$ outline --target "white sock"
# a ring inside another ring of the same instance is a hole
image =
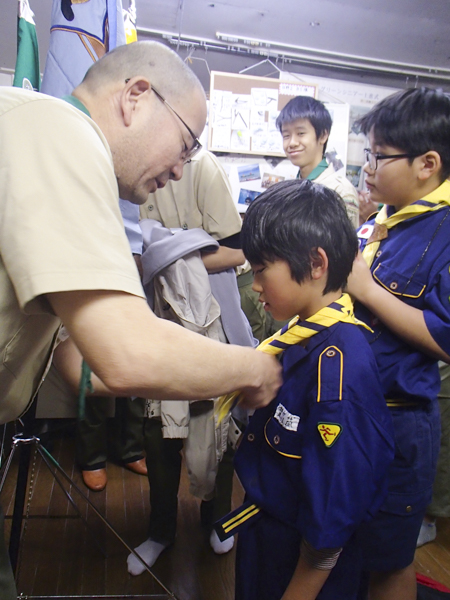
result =
[[[420,547],[427,543],[434,541],[436,537],[437,532],[436,531],[436,525],[435,521],[429,522],[423,521],[421,525],[420,531],[417,542],[416,547]]]
[[[234,537],[227,538],[225,541],[221,542],[215,530],[213,530],[210,536],[210,544],[213,550],[217,554],[224,554],[228,552],[233,548],[234,544]]]
[[[134,549],[147,564],[151,568],[161,553],[169,544],[161,544],[150,538]],[[142,573],[146,570],[143,564],[133,554],[129,554],[127,560],[128,572],[132,575],[138,575]]]

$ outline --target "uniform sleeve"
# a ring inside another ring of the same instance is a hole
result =
[[[367,369],[364,378],[356,377],[356,382],[343,391],[341,400],[338,382],[343,369],[352,369],[351,365],[342,365],[340,353],[331,351],[329,356],[322,364],[322,375],[319,370],[319,394],[311,403],[311,408],[304,427],[304,441],[302,461],[302,473],[300,485],[301,509],[299,513],[299,528],[308,542],[316,549],[343,547],[360,523],[375,513],[385,498],[387,469],[393,457],[393,438],[392,427],[378,379]],[[363,394],[366,399],[370,398],[370,412],[361,405],[361,400],[353,401],[352,396]]]
[[[233,199],[228,177],[217,159],[213,154],[208,152],[203,155],[196,166],[195,181],[196,196],[199,209],[203,217],[203,229],[218,241],[240,232],[242,225],[242,221]]]
[[[448,354],[450,354],[450,261],[446,263],[433,278],[432,283],[427,287],[425,300],[426,306],[424,313],[425,322],[430,333],[437,344]],[[441,254],[448,256],[449,250],[448,248]]]
[[[110,151],[105,139],[93,121],[74,108],[61,101],[40,96],[42,98],[17,107],[2,117],[0,165],[9,174],[0,185],[2,200],[1,226],[1,254],[21,307],[30,312],[43,309],[32,302],[41,295],[52,292],[78,290],[116,290],[144,296],[125,234],[118,203],[118,191]]]

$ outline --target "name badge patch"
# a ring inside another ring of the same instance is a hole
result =
[[[342,431],[341,425],[333,423],[326,423],[320,422],[317,426],[319,433],[326,447],[330,447],[336,442]]]
[[[276,409],[274,417],[280,424],[284,429],[291,431],[297,431],[300,420],[299,416],[291,414],[282,404],[279,404]]]

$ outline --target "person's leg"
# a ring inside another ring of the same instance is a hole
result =
[[[423,521],[417,542],[417,548],[434,540],[437,534],[436,525],[436,517],[450,517],[450,366],[440,361],[439,365],[441,380],[441,386],[440,395],[438,399],[439,403],[441,419],[441,442],[437,466],[436,477],[433,486],[433,494],[432,501],[427,510],[427,513]]]
[[[386,501],[371,522],[362,524],[358,531],[359,539],[363,554],[364,571],[370,572],[369,599],[375,598],[409,600],[416,597],[416,582],[414,574],[413,564],[417,541],[424,516],[430,500],[439,449],[440,426],[439,419],[439,408],[436,401],[427,407],[391,409],[394,426],[396,447],[394,459],[389,469],[389,491]]]
[[[416,600],[417,596],[417,586],[415,570],[413,564],[407,567],[399,570],[384,572],[374,572],[371,574],[369,588],[369,600]]]
[[[106,471],[107,445],[106,428],[108,404],[111,399],[104,397],[94,397],[86,399],[85,410],[85,417],[77,422],[76,449],[76,456],[78,464],[82,472],[83,479],[86,485],[94,491],[101,491],[106,486],[107,480]]]
[[[4,515],[0,506],[0,596],[1,600],[17,600],[17,591],[7,549],[4,537]]]
[[[230,537],[222,543],[213,529],[213,524],[231,511],[232,492],[234,471],[233,460],[235,451],[229,444],[219,465],[215,485],[215,494],[213,499],[208,501],[202,501],[201,506],[201,519],[202,525],[210,534],[210,544],[215,553],[222,554],[229,552],[232,548],[234,544],[234,537]]]
[[[150,489],[150,503],[151,507],[148,539],[139,546],[135,550],[150,567],[155,563],[161,552],[175,540],[177,519],[178,493],[181,469],[181,452],[183,445],[183,441],[179,439],[163,439],[161,421],[157,419],[146,419],[144,434],[146,456]],[[130,554],[127,560],[128,570],[132,575],[138,575],[146,569],[134,555]]]
[[[146,399],[140,398],[116,398],[115,405],[115,414],[111,424],[110,432],[111,450],[114,458],[121,464],[138,474],[147,475],[147,469],[144,458],[143,445],[144,447],[144,416]]]

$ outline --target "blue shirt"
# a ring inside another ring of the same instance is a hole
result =
[[[450,354],[450,210],[446,207],[402,222],[389,230],[387,239],[381,241],[379,249],[371,267],[372,274],[377,283],[407,304],[423,311],[426,326],[434,340],[446,353]],[[384,392],[386,398],[428,403],[436,398],[439,391],[440,383],[437,361],[398,337],[361,305],[357,304],[355,308],[356,316],[368,324],[374,330],[373,334],[365,330],[363,332],[375,355],[379,369]],[[370,220],[358,230],[361,251],[365,246],[374,220]]]
[[[236,455],[235,466],[248,498],[277,519],[297,529],[314,548],[336,548],[344,545],[360,523],[374,514],[385,498],[387,469],[393,457],[393,431],[391,418],[384,399],[374,357],[362,334],[361,328],[351,324],[339,323],[310,338],[307,347],[298,345],[287,348],[282,357],[284,382],[275,400],[252,416]]]

